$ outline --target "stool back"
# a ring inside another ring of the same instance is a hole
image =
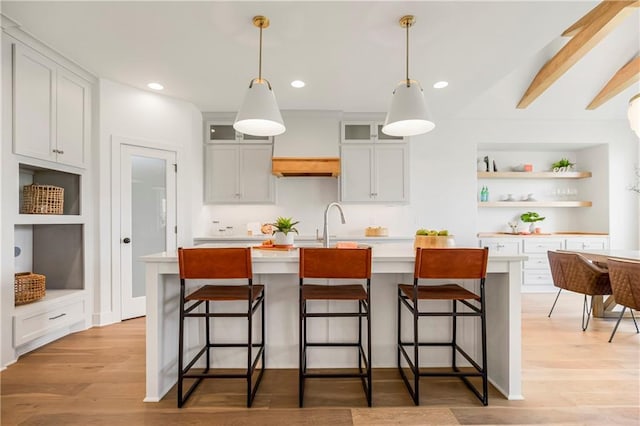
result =
[[[482,279],[486,277],[487,264],[488,258],[488,248],[416,248],[414,279]]]
[[[300,278],[322,278],[369,279],[371,276],[371,264],[372,250],[369,248],[342,249],[334,248],[299,248],[299,274]]]
[[[251,247],[234,247],[232,248],[179,248],[178,253],[180,277],[182,279],[252,279]]]
[[[609,271],[611,287],[613,292],[613,296],[616,303],[636,310],[640,310],[640,262],[626,261],[620,260],[608,259],[607,263]]]

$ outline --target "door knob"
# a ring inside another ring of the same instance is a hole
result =
[[[132,241],[131,240],[129,237],[125,237],[122,241],[123,243],[128,244]]]

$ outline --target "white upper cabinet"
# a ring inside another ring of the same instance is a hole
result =
[[[366,202],[405,203],[409,201],[409,187],[408,144],[373,144],[351,145],[346,144],[341,146],[341,201],[346,202]]]
[[[271,173],[271,145],[257,144],[205,144],[205,166],[204,201],[209,204],[266,203],[275,203],[274,177]]]
[[[397,142],[404,143],[405,141],[404,137],[391,136],[384,134],[382,131],[383,124],[379,122],[363,121],[343,121],[341,128],[341,143],[370,143],[381,142],[388,143]]]
[[[78,167],[85,166],[87,144],[90,138],[90,95],[91,87],[89,82],[60,66],[46,57],[25,46],[14,44],[13,59],[13,71],[14,85],[13,102],[14,124],[13,146],[16,154],[47,160]]]
[[[236,131],[233,127],[232,122],[210,121],[206,123],[205,130],[205,143],[235,143],[239,142],[262,143],[271,143],[271,137],[265,136],[254,136],[241,133]]]

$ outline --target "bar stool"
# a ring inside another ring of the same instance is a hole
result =
[[[474,394],[479,398],[483,405],[488,405],[487,365],[485,301],[485,283],[488,255],[488,248],[435,248],[431,249],[417,248],[416,252],[413,285],[398,284],[398,332],[397,359],[399,372],[415,404],[419,406],[419,377],[432,376],[458,376]],[[480,317],[481,328],[482,365],[478,364],[467,352],[458,345],[456,338],[458,317]],[[452,336],[450,341],[442,342],[426,342],[419,339],[418,325],[420,317],[438,317],[445,316],[452,318]],[[451,371],[441,372],[428,372],[420,370],[420,347],[444,347],[451,347]],[[451,283],[439,285],[418,285],[422,279],[469,279],[480,280],[479,296],[457,284]],[[420,309],[418,302],[425,300],[452,300],[452,311],[425,311]],[[412,316],[413,330],[413,340],[404,342],[401,336],[402,324],[402,306],[406,307]],[[471,364],[475,371],[461,371],[455,361],[458,352]],[[414,380],[413,389],[402,367],[401,359],[405,360],[413,375]],[[473,376],[482,378],[482,393],[467,379]],[[459,313],[457,304],[459,302],[470,310]],[[413,361],[404,347],[408,346],[413,349]]]
[[[265,364],[265,340],[264,325],[265,311],[264,302],[265,294],[263,285],[252,283],[251,249],[247,247],[241,248],[178,248],[180,278],[180,311],[177,400],[180,409],[204,378],[242,378],[247,380],[247,407],[251,406],[264,372]],[[211,348],[247,348],[247,369],[242,373],[218,373],[210,371],[211,364],[210,357]],[[247,343],[212,343],[210,331],[212,318],[244,318],[247,322]],[[186,318],[205,318],[205,344],[185,366],[184,355],[184,326]],[[186,295],[186,280],[220,280],[246,280],[247,284],[213,285],[205,285]],[[224,302],[227,301],[247,301],[247,309],[243,312],[211,312],[211,302]],[[253,316],[261,307],[261,341],[256,343],[252,340]],[[195,363],[206,353],[206,365],[203,371],[193,371]],[[196,380],[183,395],[183,382],[186,378]],[[252,386],[252,377],[260,360],[262,367]],[[204,303],[204,313],[196,308]],[[256,347],[258,352],[253,358],[252,353]]]
[[[370,310],[371,247],[367,248],[342,249],[332,248],[299,248],[299,301],[300,305],[299,352],[299,406],[303,407],[305,379],[310,378],[343,378],[356,377],[361,379],[368,405],[372,404],[371,381],[371,333]],[[356,347],[358,352],[358,373],[307,373],[307,347]],[[354,342],[307,342],[307,318],[334,318],[336,317],[358,317],[358,340]],[[308,312],[308,301],[357,301],[358,311],[340,312]],[[358,280],[362,282],[355,284],[324,285],[305,283],[312,279],[337,279]],[[367,319],[366,350],[363,345],[362,319]]]

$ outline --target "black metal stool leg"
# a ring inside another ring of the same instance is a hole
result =
[[[184,357],[183,353],[184,349],[184,300],[185,292],[184,287],[185,286],[181,285],[180,297],[179,328],[178,366],[179,371],[178,371],[177,396],[177,404],[178,408],[181,408],[183,404],[183,369]]]
[[[608,342],[611,343],[614,336],[616,332],[620,322],[623,317],[626,307],[623,307],[623,308],[619,316]],[[635,323],[635,319],[634,317],[634,321]]]
[[[593,300],[591,297],[591,303],[587,303],[587,295],[584,295],[583,307],[582,324],[582,330],[585,331],[587,329],[591,315],[591,313]],[[586,315],[586,321],[585,318],[585,313]]]
[[[419,342],[418,321],[419,317],[418,306],[418,300],[416,296],[413,301],[413,315],[414,337],[414,372],[413,370],[414,378],[414,403],[417,407],[419,404],[419,382],[420,378],[419,355]]]

